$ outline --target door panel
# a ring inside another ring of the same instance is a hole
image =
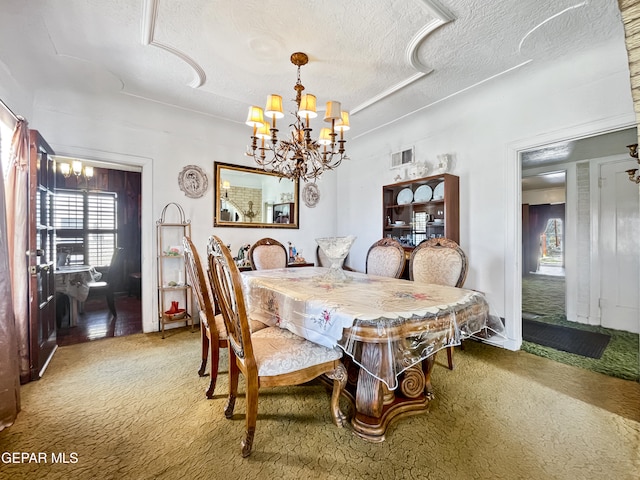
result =
[[[621,162],[612,162],[601,165],[600,174],[601,181],[600,198],[600,226],[599,239],[600,265],[602,275],[600,304],[601,310],[601,323],[604,327],[638,333],[640,329],[638,296],[640,271],[640,214],[638,185],[630,181],[625,170],[637,167],[635,160]]]
[[[53,151],[36,130],[30,130],[30,139],[29,206],[29,240],[28,247],[30,279],[29,283],[30,313],[30,326],[29,330],[30,344],[30,371],[31,381],[40,378],[56,348],[56,328],[54,264],[53,195],[55,184],[55,163],[52,157]]]

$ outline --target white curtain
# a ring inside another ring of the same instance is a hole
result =
[[[29,346],[29,306],[28,291],[29,283],[27,251],[28,247],[28,213],[27,209],[28,193],[29,159],[29,132],[27,120],[20,119],[15,128],[11,145],[9,169],[6,181],[7,229],[10,267],[12,283],[12,293],[16,332],[18,336],[18,346],[20,373],[22,377],[28,379],[30,375]]]
[[[26,211],[26,181],[27,169],[16,160],[15,152],[12,141],[12,146],[10,158],[10,173],[7,178],[7,195],[5,195],[5,183],[0,181],[0,296],[3,300],[0,304],[0,430],[12,425],[20,409],[20,386],[19,343],[16,325],[13,299],[12,254],[16,248],[10,246],[9,240],[14,238],[14,228],[6,228],[14,223],[16,218],[22,218],[22,225],[26,216],[19,217],[15,209],[18,203],[22,203],[22,208]],[[14,132],[13,140],[24,134],[27,138],[26,147],[28,156],[28,135],[26,122],[19,121]],[[25,187],[18,190],[23,194],[21,202],[15,202],[15,191],[11,189],[16,186],[16,180],[25,182]],[[26,293],[18,304],[23,308],[17,309],[28,313]],[[25,267],[24,270],[25,283],[28,280]],[[22,170],[24,175],[18,175],[16,170]],[[24,315],[24,322],[28,321],[28,316]],[[20,228],[20,232],[26,229]],[[26,252],[26,246],[22,251]],[[26,242],[26,232],[24,236]],[[9,215],[11,219],[9,224]]]

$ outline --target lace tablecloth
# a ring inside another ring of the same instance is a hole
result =
[[[489,314],[489,307],[483,294],[470,290],[369,275],[356,272],[346,272],[347,282],[333,282],[325,279],[328,268],[306,267],[242,272],[243,290],[250,318],[287,329],[309,340],[328,347],[339,347],[370,374],[382,381],[392,390],[398,386],[398,376],[406,369],[447,346],[460,344],[461,340],[491,330],[495,333],[503,334],[502,322]],[[376,351],[384,352],[379,358],[368,358],[362,347],[365,343],[386,344]]]

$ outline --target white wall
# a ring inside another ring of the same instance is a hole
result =
[[[565,203],[565,187],[555,188],[537,189],[525,191],[522,192],[522,204],[536,205],[558,203]]]
[[[338,221],[338,234],[355,233],[358,237],[350,257],[351,266],[363,270],[367,247],[381,237],[381,186],[393,181],[394,172],[388,169],[391,152],[414,145],[417,159],[435,165],[437,154],[450,153],[454,159],[450,172],[460,177],[460,244],[469,257],[470,270],[465,286],[485,292],[494,311],[507,320],[508,348],[518,348],[521,340],[520,319],[520,164],[517,152],[526,148],[574,137],[583,136],[635,123],[624,45],[615,44],[599,50],[546,65],[531,64],[376,131],[355,139],[349,146],[350,162],[340,169],[338,180],[339,204],[344,206]],[[351,123],[357,123],[357,114]]]

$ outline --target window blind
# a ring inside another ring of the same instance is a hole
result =
[[[58,249],[65,249],[69,254],[69,264],[88,264],[96,267],[109,265],[113,253],[117,244],[117,195],[113,192],[91,192],[68,190],[58,190],[54,198],[54,223],[56,230],[56,244]]]

